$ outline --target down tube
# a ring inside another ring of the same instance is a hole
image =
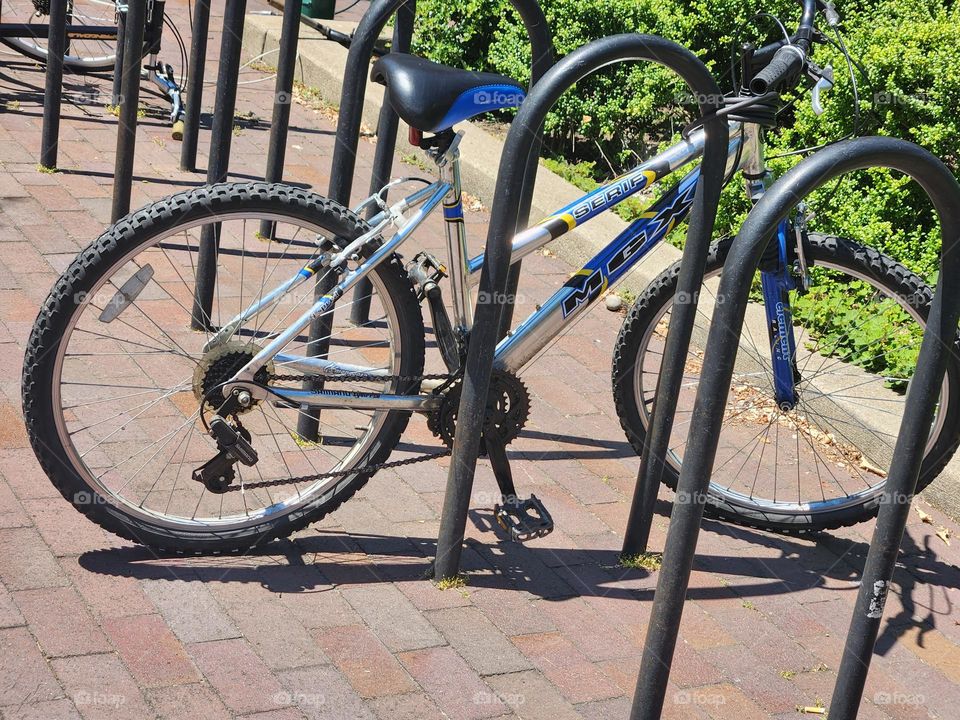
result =
[[[700,177],[700,169],[696,168],[681,180],[673,190],[655,203],[593,258],[512,333],[498,344],[495,356],[495,367],[517,372],[554,338],[560,334],[562,326],[587,309],[590,305],[646,255],[678,224],[685,218],[691,207]]]

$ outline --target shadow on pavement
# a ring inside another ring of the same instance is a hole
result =
[[[340,585],[419,581],[428,576],[436,539],[319,531],[292,540],[274,541],[241,555],[197,557],[161,556],[146,548],[128,547],[88,552],[80,557],[80,565],[90,572],[143,579],[227,583],[256,583],[274,593],[324,592]],[[775,552],[752,555],[699,553],[694,570],[720,574],[725,581],[691,587],[687,594],[689,600],[765,597],[818,589],[831,593],[855,593],[868,547],[865,542],[820,534],[814,542],[706,521],[703,530],[737,545],[747,543]],[[469,587],[474,590],[488,588],[521,590],[549,601],[578,596],[598,596],[652,602],[657,573],[620,567],[616,550],[557,548],[509,543],[496,531],[483,543],[469,538],[463,557],[463,569],[469,573]],[[945,622],[952,622],[950,608],[945,614],[914,598],[926,584],[932,593],[936,588],[960,588],[960,569],[941,561],[928,543],[922,548],[906,535],[894,583],[903,609],[886,621],[876,652],[885,655],[901,635],[919,626],[921,644],[924,633],[936,627],[937,615],[946,615]],[[489,511],[471,511],[471,521],[481,529],[489,529],[493,517]]]

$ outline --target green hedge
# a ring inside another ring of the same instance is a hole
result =
[[[862,131],[916,140],[957,169],[960,151],[960,6],[950,0],[868,0],[858,3],[840,3],[843,33],[851,54],[864,65],[870,77],[859,79],[865,117]],[[677,129],[681,113],[676,101],[682,91],[661,67],[646,64],[626,66],[589,78],[563,97],[547,120],[548,154],[571,163],[592,162],[598,180],[629,165],[634,155],[645,155]],[[788,28],[795,27],[799,5],[792,0],[769,0],[761,4],[751,0],[541,0],[560,57],[591,40],[614,33],[631,31],[657,33],[693,49],[729,88],[730,42],[773,38],[770,20],[748,21],[760,8],[783,19]],[[916,186],[883,173],[867,173],[815,202],[820,229],[852,236],[879,247],[930,279],[934,273],[938,250],[936,222]],[[504,73],[523,81],[529,80],[530,49],[521,20],[506,0],[419,0],[415,51],[445,64]],[[769,135],[770,154],[815,145],[841,137],[852,129],[854,101],[844,59],[834,47],[817,45],[816,60],[834,65],[838,85],[825,97],[826,114],[817,118],[804,94],[784,120],[785,129]],[[719,220],[720,232],[735,232],[747,209],[738,183],[728,188]],[[777,170],[785,170],[796,158],[772,162]]]

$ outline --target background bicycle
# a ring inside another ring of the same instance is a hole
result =
[[[67,50],[64,56],[64,68],[77,73],[112,72],[116,63],[118,30],[117,21],[118,6],[116,0],[69,0],[67,7]],[[165,12],[165,0],[148,0],[143,52],[145,76],[171,103],[169,116],[175,139],[182,137],[183,123],[181,119],[183,108],[181,93],[187,70],[187,55],[182,36]],[[0,42],[24,56],[42,63],[47,59],[47,39],[50,6],[48,0],[4,0],[0,5]],[[179,71],[159,58],[164,28],[171,32],[178,45]]]

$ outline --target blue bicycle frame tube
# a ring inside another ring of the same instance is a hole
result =
[[[496,350],[495,360],[496,366],[512,371],[517,371],[538,353],[559,332],[562,325],[587,308],[613,283],[617,281],[645,256],[679,223],[685,218],[691,207],[699,178],[699,167],[683,178],[677,186],[653,205],[594,257],[513,332],[501,341]]]
[[[761,285],[767,321],[768,334],[770,340],[775,398],[778,407],[784,410],[792,409],[796,403],[795,378],[795,366],[796,348],[791,307],[789,301],[789,291],[795,288],[788,261],[788,243],[790,236],[790,224],[786,221],[782,221],[777,231],[778,267],[776,271],[761,271]]]

